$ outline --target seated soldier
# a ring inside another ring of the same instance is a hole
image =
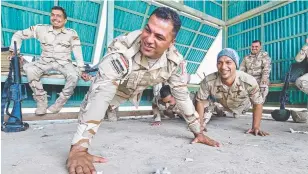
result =
[[[196,109],[201,119],[203,119],[204,109],[204,102],[207,101],[210,96],[214,98],[217,102],[221,104],[225,110],[234,115],[239,115],[249,108],[252,103],[253,106],[253,117],[252,128],[247,131],[247,133],[252,133],[258,135],[265,136],[269,134],[260,130],[260,124],[262,116],[263,102],[262,94],[260,93],[260,89],[258,84],[255,78],[248,74],[244,72],[235,70],[239,67],[239,57],[236,51],[230,48],[226,48],[219,52],[217,59],[217,66],[218,72],[213,73],[205,77],[201,83],[200,88],[197,94],[196,101]]]
[[[296,82],[296,86],[303,92],[308,95],[308,73],[305,74],[297,79]],[[297,62],[301,62],[306,61],[308,65],[308,38],[306,39],[306,43],[302,48],[300,52],[299,52],[295,58],[295,59]],[[307,122],[308,115],[308,111],[306,110],[302,110],[304,111],[297,111],[299,112],[293,111],[291,111],[291,113],[292,117],[295,122]]]

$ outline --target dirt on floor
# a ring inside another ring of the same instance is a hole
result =
[[[185,122],[180,119],[163,120],[162,125],[154,127],[149,125],[152,119],[121,120],[117,122],[104,122],[94,139],[90,150],[92,154],[100,155],[108,159],[108,163],[102,164],[96,164],[97,171],[107,174],[149,174],[166,167],[171,174],[217,173],[240,174],[263,173],[276,174],[301,174],[308,173],[308,134],[290,133],[290,128],[302,131],[308,131],[308,123],[278,122],[271,120],[263,120],[260,127],[271,134],[267,137],[255,136],[243,133],[251,126],[251,117],[243,117],[238,119],[228,118],[215,118],[209,123],[207,135],[220,142],[223,147],[216,148],[198,144],[189,144],[194,136],[188,130]],[[28,131],[16,133],[2,133],[2,174],[67,174],[65,164],[72,137],[76,130],[77,123],[60,123],[49,124],[37,122],[35,125],[31,124]]]

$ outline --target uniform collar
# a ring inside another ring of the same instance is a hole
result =
[[[61,34],[62,33],[66,34],[67,32],[67,30],[64,26],[61,30]],[[54,30],[52,25],[50,25],[48,29],[48,32],[53,32]]]
[[[161,68],[167,66],[167,57],[166,55],[168,50],[166,50],[163,54],[151,68],[149,68],[148,61],[146,57],[141,55],[141,54],[140,50],[136,55],[135,58],[135,62],[140,65],[150,70],[153,70]]]
[[[218,77],[215,83],[215,87],[216,85],[218,92],[219,90],[221,91],[228,92],[228,90],[229,88],[232,92],[237,91],[238,91],[238,89],[240,85],[239,73],[240,72],[236,71],[236,76],[234,81],[232,85],[229,87],[226,85],[222,83],[221,78],[218,73]]]

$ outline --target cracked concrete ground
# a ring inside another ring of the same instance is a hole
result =
[[[242,174],[251,173],[260,173],[281,174],[286,173],[299,174],[308,173],[308,134],[290,133],[289,128],[296,130],[308,131],[308,123],[278,122],[271,120],[263,120],[261,127],[272,135],[265,137],[249,135],[244,133],[251,125],[251,117],[242,117],[238,119],[228,118],[214,118],[208,125],[208,135],[222,143],[222,147],[215,148],[199,144],[189,144],[193,137],[183,120],[177,119],[163,121],[161,126],[153,127],[149,125],[152,119],[123,120],[116,122],[104,122],[94,140],[90,152],[94,154],[103,156],[109,159],[108,163],[96,165],[97,170],[105,174],[149,174],[165,167],[173,174],[214,173]],[[14,133],[2,133],[2,174],[66,174],[65,163],[72,137],[76,130],[77,123],[47,124],[38,122],[38,125],[30,125],[30,129],[24,132]],[[192,160],[185,161],[187,157]]]

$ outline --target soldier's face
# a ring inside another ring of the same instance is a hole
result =
[[[220,57],[217,63],[217,67],[219,74],[221,78],[227,80],[225,79],[233,78],[235,76],[236,72],[236,65],[234,61],[230,58],[226,56],[221,56],[223,57]]]
[[[258,54],[260,52],[261,48],[261,46],[259,42],[255,43],[252,43],[251,48],[251,53],[254,54]]]
[[[52,25],[55,29],[62,28],[63,28],[67,20],[64,17],[64,15],[62,11],[60,10],[52,10],[51,14],[50,19]]]
[[[171,21],[169,20],[165,20],[158,18],[154,15],[152,15],[149,20],[147,24],[143,30],[141,36],[141,46],[140,50],[144,56],[146,56],[150,58],[160,58],[163,53],[175,42],[173,30],[173,25]]]
[[[173,106],[177,103],[176,102],[175,98],[171,95],[166,96],[168,97],[162,98],[162,100],[166,105],[167,107],[172,106]]]

